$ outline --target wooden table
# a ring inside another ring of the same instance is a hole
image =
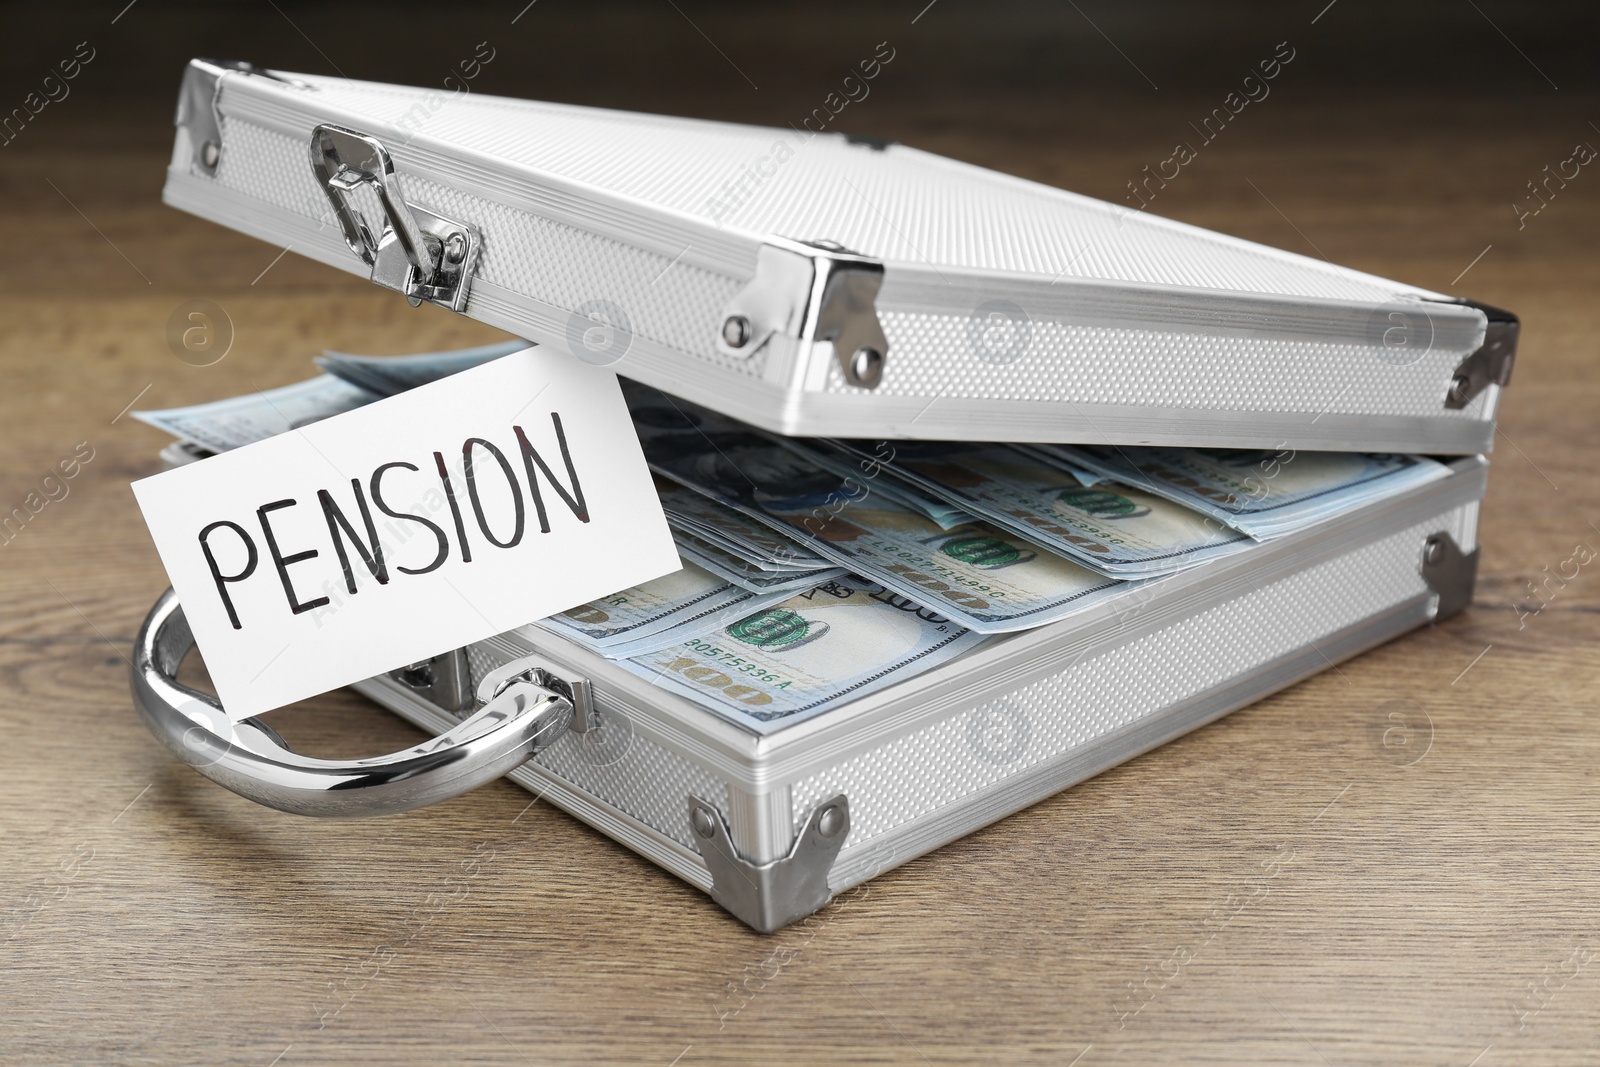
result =
[[[483,342],[494,332],[159,206],[178,56],[227,48],[271,63],[328,69],[275,13],[185,17],[135,8],[115,27],[96,15],[97,66],[0,156],[4,219],[0,512],[20,504],[82,441],[94,457],[0,552],[0,717],[8,766],[0,782],[0,1060],[10,1063],[807,1063],[1585,1064],[1600,1043],[1600,715],[1600,595],[1593,562],[1537,605],[1526,584],[1600,544],[1596,348],[1600,177],[1585,172],[1519,229],[1510,203],[1578,141],[1594,140],[1581,95],[1547,88],[1479,23],[1521,81],[1504,87],[1337,92],[1341,75],[1316,75],[1317,48],[1356,50],[1361,31],[1294,16],[1307,91],[1296,96],[1290,79],[1187,168],[1150,210],[1518,311],[1525,330],[1482,515],[1483,560],[1474,608],[1322,675],[848,893],[808,928],[757,937],[677,880],[508,783],[379,823],[314,823],[254,807],[174,762],[144,731],[129,706],[126,657],[137,623],[165,582],[126,483],[154,471],[163,437],[126,414],[276,386],[307,376],[316,351],[406,352]],[[493,12],[503,90],[781,124],[810,108],[839,68],[800,60],[829,39],[840,64],[892,33],[905,60],[884,77],[855,127],[1109,199],[1230,87],[1229,77],[1150,92],[1109,48],[1126,47],[1159,80],[1172,56],[1107,22],[1117,47],[1055,18],[1100,77],[1075,88],[941,70],[933,46],[977,25],[956,9],[829,33],[801,22],[770,64],[750,60],[764,17],[690,13],[765,86],[755,95],[669,10],[626,75],[584,68],[580,16],[535,8],[517,29]],[[407,745],[416,731],[347,693],[274,715],[300,749],[335,757]],[[165,338],[170,313],[195,297],[217,301],[233,324],[232,351],[205,369],[176,360]],[[394,76],[363,41],[360,18],[295,10],[293,27],[365,76]],[[448,64],[454,40],[478,41],[477,13],[406,54]],[[510,68],[540,54],[555,63],[554,89]],[[78,34],[35,22],[40,54]],[[538,17],[549,40],[513,37]]]

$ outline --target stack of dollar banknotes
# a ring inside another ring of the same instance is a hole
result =
[[[1110,598],[1132,596],[1153,580],[1309,527],[1348,510],[1446,475],[1446,467],[1427,458],[1403,455],[1068,445],[781,438],[625,379],[624,390],[683,563],[680,571],[534,623],[620,663],[623,667],[757,732],[766,733],[950,661],[995,635],[1051,624]],[[187,408],[135,413],[141,420],[176,435],[191,458],[235,448],[433,381],[528,346],[520,341],[465,350],[400,357],[368,357],[329,352],[316,360],[324,375],[284,388]]]

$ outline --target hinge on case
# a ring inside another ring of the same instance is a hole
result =
[[[874,303],[884,278],[883,262],[848,251],[832,241],[802,242],[773,238],[759,248],[755,277],[726,305],[716,342],[719,352],[744,359],[758,352],[776,332],[804,342],[830,342],[846,383],[871,390],[880,383],[889,347]]]
[[[1438,598],[1434,622],[1442,621],[1464,610],[1472,601],[1480,550],[1475,548],[1471,553],[1463,553],[1451,535],[1442,531],[1428,536],[1423,549],[1421,571],[1423,579]]]
[[[246,74],[267,78],[302,89],[312,89],[308,83],[285,78],[245,61],[212,59],[194,59],[186,66],[173,125],[186,129],[191,152],[193,169],[209,177],[214,176],[222,155],[221,117],[218,108],[218,100],[223,80],[230,74]]]
[[[712,898],[742,922],[763,933],[771,932],[820,909],[833,898],[827,877],[851,829],[848,798],[841,794],[821,803],[811,815],[787,856],[766,864],[754,864],[741,855],[734,846],[725,821],[714,807],[693,795],[688,798],[689,819],[695,842],[713,880]]]
[[[390,152],[375,138],[337,125],[321,124],[312,131],[310,156],[313,173],[331,204],[348,247],[370,267],[372,282],[403,293],[415,307],[425,300],[461,312],[467,301],[480,244],[479,231],[473,225],[451,220],[405,198]],[[351,202],[352,194],[367,185],[376,196],[385,218],[377,236]]]
[[[1509,384],[1513,366],[1520,327],[1518,318],[1508,311],[1468,300],[1458,302],[1482,311],[1488,319],[1484,343],[1456,368],[1445,399],[1445,408],[1454,410],[1464,408],[1490,384],[1505,386]]]

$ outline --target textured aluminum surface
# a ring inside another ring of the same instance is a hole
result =
[[[1480,460],[1461,460],[1451,478],[1304,536],[1291,536],[1250,566],[1207,567],[1216,577],[1169,585],[1121,605],[1107,618],[1078,619],[996,642],[949,666],[946,677],[898,704],[892,690],[775,736],[731,746],[723,721],[661,693],[653,705],[632,688],[638,681],[597,659],[582,660],[582,672],[595,684],[597,705],[629,720],[630,756],[607,768],[592,767],[571,735],[511,777],[683,877],[705,887],[682,804],[697,794],[722,810],[741,850],[752,856],[781,854],[820,801],[841,793],[849,796],[853,826],[831,881],[836,892],[1429,620],[1434,599],[1421,575],[1421,555],[1429,534],[1445,531],[1467,552],[1476,547],[1476,522],[1487,466]],[[528,649],[530,631],[518,631],[472,647],[470,657],[474,679]],[[430,728],[444,721],[385,679],[361,687],[376,699]],[[749,811],[753,791],[764,800],[768,818],[786,817],[788,836],[760,840]],[[559,659],[566,642],[538,633],[539,653]]]
[[[399,141],[459,146],[476,156],[559,177],[567,182],[760,236],[772,233],[834,240],[875,258],[975,271],[993,271],[1380,303],[1405,295],[1437,295],[1320,261],[1228,237],[898,145],[879,150],[832,135],[812,136],[731,212],[716,209],[730,202],[718,195],[727,180],[771,153],[775,141],[798,142],[794,131],[483,96],[445,96],[437,91],[297,74],[315,93],[275,85],[284,94],[315,95],[317,108],[362,115]],[[224,87],[224,111],[237,84]]]
[[[1467,537],[1460,511],[1447,522],[1430,519],[1123,644],[1080,660],[1063,670],[793,784],[796,830],[817,801],[842,792],[850,797],[855,818],[846,848],[881,836],[910,821],[958,803],[1014,775],[1093,743],[1132,723],[1183,703],[1408,601],[1425,598],[1427,590],[1418,569],[1421,547],[1429,534],[1442,529]]]
[[[1382,449],[1466,453],[1490,449],[1496,385],[1460,411],[1443,406],[1456,367],[1483,342],[1484,314],[1426,291],[894,145],[882,151],[827,134],[809,139],[733,210],[707,208],[725,182],[793,132],[661,117],[307,77],[304,87],[237,73],[220,83],[223,149],[214,177],[201,172],[181,126],[165,193],[167,202],[350,271],[366,269],[342,243],[306,161],[311,127],[332,121],[376,135],[390,148],[412,200],[483,229],[483,256],[465,313],[540,342],[569,347],[599,309],[617,329],[597,356],[622,372],[780,433],[986,439],[1002,424],[1011,439]],[[716,341],[727,303],[753,275],[759,245],[772,237],[833,240],[887,264],[877,308],[891,346],[880,386],[868,391],[845,383],[829,345],[776,337],[748,361],[719,352]],[[1386,343],[1400,314],[1405,344]]]
[[[548,774],[602,800],[664,836],[688,848],[693,838],[684,815],[685,796],[694,793],[726,812],[728,808],[728,786],[696,763],[643,737],[629,737],[616,754],[593,752],[580,734],[569,732],[531,761]],[[485,674],[517,657],[510,646],[485,642],[468,647],[473,691]]]

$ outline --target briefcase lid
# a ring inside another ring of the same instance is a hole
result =
[[[1509,378],[1518,322],[1494,309],[882,141],[827,132],[749,126],[494,97],[475,92],[465,72],[442,90],[268,71],[247,64],[193,60],[184,74],[164,199],[170,204],[507,330],[781,434],[1467,453],[1490,450],[1498,394]]]

